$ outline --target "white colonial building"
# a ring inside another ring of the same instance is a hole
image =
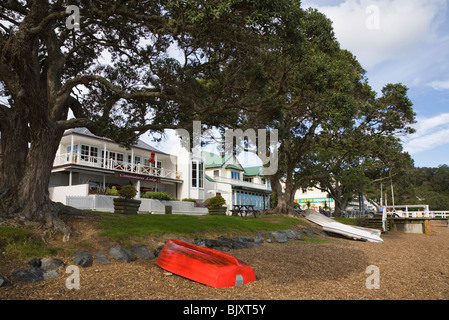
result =
[[[201,202],[220,193],[225,198],[228,211],[232,209],[234,204],[253,204],[257,210],[269,209],[271,189],[269,181],[259,174],[261,167],[244,168],[234,156],[225,157],[207,152],[203,152],[197,157],[187,150],[180,148],[176,154],[167,154],[140,140],[134,145],[128,149],[109,139],[93,135],[88,129],[80,128],[66,131],[61,141],[54,162],[50,183],[50,196],[55,201],[83,208],[92,208],[108,211],[112,202],[104,199],[99,195],[107,188],[115,187],[131,184],[138,190],[137,198],[147,191],[160,191],[165,192],[177,199],[192,198]],[[142,204],[141,211],[160,211],[149,208]],[[92,200],[89,205],[84,204],[87,198]],[[185,203],[178,206],[192,205],[192,203]],[[104,203],[99,206],[98,201]]]

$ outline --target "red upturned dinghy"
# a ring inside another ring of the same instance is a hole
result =
[[[230,287],[239,286],[256,280],[255,274],[253,269],[240,260],[228,254],[212,249],[200,247],[183,241],[170,239],[166,244],[160,253],[156,264],[160,267],[168,271],[184,277],[216,288],[223,287]]]

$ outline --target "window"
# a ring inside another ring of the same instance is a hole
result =
[[[204,164],[199,161],[196,160],[192,161],[192,180],[191,178],[192,187],[197,188],[202,188],[204,187],[203,182],[204,184]]]
[[[196,161],[192,161],[192,187],[197,187],[198,172],[197,167],[197,163]]]
[[[89,161],[89,146],[85,145],[81,145],[81,160],[85,161]]]
[[[111,165],[111,160],[113,164],[116,165],[119,163],[121,164],[123,161],[123,157],[125,156],[121,153],[118,153],[114,151],[106,151],[106,165],[107,167]],[[101,161],[103,164],[104,158],[104,150],[102,150],[101,153]]]
[[[76,162],[77,160],[78,149],[78,145],[73,145],[72,162]],[[71,161],[70,160],[71,145],[68,145],[66,148],[67,157],[67,161]]]
[[[141,157],[136,155],[134,155],[134,164],[140,164],[141,162]],[[128,163],[132,163],[132,155],[128,154]]]
[[[89,162],[98,163],[98,147],[91,146],[85,145],[81,145],[81,160]]]
[[[220,175],[220,170],[214,170],[213,173],[214,177],[219,177]]]
[[[98,148],[96,147],[90,147],[90,151],[91,161],[97,163],[98,161]]]
[[[204,165],[201,161],[199,164],[198,175],[199,179],[198,177],[199,187],[202,188],[203,188],[204,174]]]
[[[238,180],[240,180],[240,172],[231,171],[231,179]]]

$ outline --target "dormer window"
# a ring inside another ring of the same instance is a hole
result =
[[[238,180],[240,180],[240,172],[232,171],[231,172],[231,179]]]

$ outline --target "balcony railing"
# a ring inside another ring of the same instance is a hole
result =
[[[181,172],[164,168],[158,168],[150,166],[146,166],[139,163],[132,163],[110,159],[105,159],[100,157],[72,154],[66,153],[55,156],[54,166],[70,164],[76,164],[91,167],[113,170],[122,172],[126,172],[144,175],[168,178],[177,179],[182,179],[182,175]]]
[[[230,184],[242,186],[252,188],[260,189],[268,191],[272,190],[270,186],[269,188],[266,184],[250,182],[238,180],[225,177],[218,176],[214,176],[213,179],[218,182],[226,183],[230,183]]]

